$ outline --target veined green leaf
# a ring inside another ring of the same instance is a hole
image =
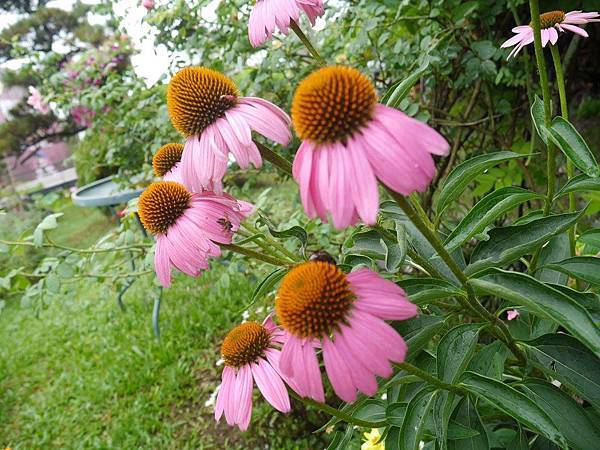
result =
[[[452,440],[447,443],[448,450],[489,450],[490,446],[487,434],[479,414],[470,396],[466,396],[459,403],[452,417],[452,421],[463,426],[468,429],[472,430],[478,434],[458,440]]]
[[[535,127],[538,134],[544,143],[547,144],[548,140],[548,136],[549,132],[545,124],[545,118],[544,105],[542,100],[536,95],[533,104],[531,108],[531,116]]]
[[[488,154],[480,155],[467,160],[457,166],[447,177],[442,187],[437,201],[436,212],[438,216],[448,207],[451,202],[457,198],[468,184],[473,181],[474,177],[489,168],[508,160],[529,156],[506,151],[501,151]]]
[[[588,230],[580,235],[577,240],[587,245],[595,247],[600,248],[600,228],[596,228]]]
[[[464,294],[462,290],[447,281],[434,278],[411,278],[402,280],[398,283],[405,291],[411,301],[416,304],[423,304],[433,300],[446,298]]]
[[[577,256],[552,264],[546,264],[543,268],[555,270],[569,275],[572,277],[577,278],[597,286],[600,286],[600,258],[591,256]]]
[[[491,269],[476,278],[469,281],[477,290],[496,296],[527,307],[529,311],[542,317],[552,319],[569,331],[596,354],[600,354],[600,331],[589,314],[582,306],[566,295],[526,274],[495,269]]]
[[[463,387],[479,397],[484,399],[498,409],[506,413],[528,427],[566,449],[567,445],[565,439],[551,419],[544,410],[522,393],[510,386],[497,380],[491,379],[472,372],[466,372],[461,381]]]
[[[438,345],[436,354],[437,368],[437,376],[443,381],[450,384],[454,384],[466,368],[474,352],[478,339],[480,324],[464,324],[456,327],[447,332],[441,339]]]
[[[470,263],[465,270],[466,274],[470,275],[489,267],[497,267],[505,265],[514,261],[526,254],[532,253],[539,246],[546,242],[552,237],[567,230],[572,224],[576,222],[583,213],[582,211],[572,213],[550,216],[535,220],[523,225],[516,225],[494,229],[489,232],[490,237],[488,241],[480,242],[473,252]]]
[[[600,410],[600,360],[576,339],[566,334],[547,334],[525,344],[531,362],[538,368],[552,378],[556,378],[591,403],[596,409]]]
[[[543,247],[540,253],[538,261],[538,266],[543,266],[546,264],[555,263],[571,256],[570,249],[570,242],[568,232],[564,232],[551,238],[549,242]],[[555,271],[544,269],[535,272],[534,276],[535,278],[548,283],[553,283],[567,285],[568,277],[564,274]]]
[[[522,383],[522,388],[529,398],[533,400],[546,412],[569,443],[569,447],[575,450],[587,450],[595,448],[600,442],[600,432],[581,406],[567,394],[555,386],[543,380],[529,379]]]
[[[569,193],[574,192],[583,192],[581,191],[589,192],[600,191],[600,178],[596,178],[590,177],[585,174],[582,174],[570,179],[561,189],[556,195],[555,198],[557,198]]]
[[[401,427],[407,410],[408,404],[407,402],[396,402],[386,407],[386,421],[390,424],[396,426]]]
[[[504,187],[489,194],[479,201],[468,213],[451,233],[446,240],[444,244],[449,251],[453,251],[474,236],[484,231],[487,226],[491,224],[497,219],[521,203],[541,197],[539,194],[528,190],[516,187]]]
[[[409,403],[406,412],[402,425],[399,440],[399,447],[403,450],[419,450],[419,444],[426,420],[426,418],[430,411],[434,401],[436,392],[430,387],[425,387],[414,396]]]
[[[600,177],[600,169],[596,160],[593,154],[585,141],[572,124],[562,117],[558,116],[553,119],[552,124],[549,130],[549,137],[572,162],[580,170],[591,177]]]
[[[410,360],[419,354],[420,351],[425,347],[444,325],[443,319],[439,317],[428,315],[422,315],[415,318],[394,323],[394,327],[404,338],[407,344],[408,348],[407,360]]]

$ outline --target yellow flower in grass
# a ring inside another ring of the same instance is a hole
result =
[[[383,441],[381,441],[381,435],[378,429],[374,428],[368,433],[363,433],[366,440],[361,446],[361,450],[384,450],[385,446]]]

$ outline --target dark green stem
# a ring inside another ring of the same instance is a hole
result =
[[[303,32],[296,22],[293,20],[290,21],[290,27],[298,37],[305,46],[313,58],[322,66],[326,65],[325,61],[314,47],[307,36]]]
[[[291,396],[305,404],[346,422],[364,428],[382,428],[388,425],[385,421],[379,422],[372,422],[356,418],[342,411],[332,407],[324,403],[320,403],[312,399],[299,396],[294,391],[290,391]]]
[[[218,244],[222,249],[227,250],[246,256],[277,266],[285,267],[290,265],[292,263],[267,255],[263,254],[235,244]]]
[[[262,157],[281,170],[285,173],[291,176],[292,174],[292,164],[286,159],[282,157],[271,149],[256,141],[254,141],[259,150]]]
[[[460,394],[466,394],[465,390],[458,386],[446,383],[439,379],[433,376],[419,368],[408,363],[404,362],[395,364],[395,366],[407,372],[412,374],[438,388],[452,392]]]
[[[551,126],[552,115],[551,106],[551,97],[546,66],[541,39],[541,30],[539,6],[538,0],[529,0],[531,17],[531,22],[533,29],[535,53],[542,91],[544,107],[544,121],[547,128]],[[556,149],[553,143],[549,141],[547,144],[547,189],[546,202],[544,210],[544,215],[549,215],[555,191],[556,153]]]
[[[563,68],[559,51],[557,45],[551,45],[550,47],[554,65],[559,95],[561,110],[561,115],[565,120],[569,119]],[[569,231],[569,237],[571,256],[575,256],[575,247],[576,225],[575,223],[574,225]],[[566,164],[568,181],[574,176],[574,169],[572,161],[568,157]],[[569,212],[574,212],[576,209],[576,204],[575,193],[569,193]]]

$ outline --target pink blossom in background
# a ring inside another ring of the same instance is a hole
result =
[[[281,355],[279,348],[283,338],[283,331],[278,328],[269,314],[261,326],[255,322],[247,322],[237,327],[228,334],[222,346],[222,356],[225,361],[225,366],[222,375],[222,380],[215,404],[215,420],[219,421],[224,413],[227,424],[231,426],[236,425],[243,431],[248,428],[252,411],[252,394],[254,381],[265,398],[276,410],[287,414],[291,409],[289,395],[284,383],[285,378],[281,374],[279,368],[279,362]]]
[[[37,111],[43,114],[48,114],[50,111],[49,105],[44,102],[41,94],[39,90],[32,86],[29,86],[29,92],[30,94],[26,102],[31,106]]]
[[[143,0],[141,5],[149,11],[153,9],[155,5],[155,4],[154,0]]]
[[[584,37],[588,37],[588,33],[578,25],[584,25],[590,22],[598,22],[600,15],[596,12],[583,12],[578,10],[565,13],[561,11],[553,11],[545,13],[540,16],[542,45],[544,48],[549,41],[551,45],[555,45],[559,37],[559,32],[564,32],[569,31]],[[533,29],[531,24],[514,27],[512,31],[517,34],[504,42],[501,46],[501,48],[515,47],[508,56],[508,59],[517,55],[523,47],[534,42]]]
[[[287,36],[292,21],[298,24],[300,17],[300,13],[303,12],[314,27],[316,19],[324,14],[323,0],[257,0],[250,14],[248,32],[250,42],[253,47],[261,45],[271,38],[276,28]]]
[[[77,125],[89,128],[93,125],[92,119],[95,117],[96,113],[92,110],[86,107],[79,106],[71,109],[71,115],[74,121]]]
[[[390,362],[404,362],[407,350],[407,345],[397,331],[384,321],[389,320],[405,320],[417,315],[417,307],[409,301],[403,290],[393,282],[384,279],[370,269],[361,269],[346,275],[334,264],[321,261],[312,261],[301,264],[290,270],[283,279],[276,298],[276,313],[285,332],[280,363],[281,372],[290,380],[292,386],[300,395],[324,403],[325,397],[316,349],[321,347],[325,371],[336,394],[346,402],[355,402],[358,390],[368,396],[374,395],[378,389],[376,376],[389,377],[393,372]]]
[[[507,311],[507,320],[510,321],[511,321],[517,318],[520,314],[518,310],[514,309]]]

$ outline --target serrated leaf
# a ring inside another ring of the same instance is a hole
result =
[[[551,216],[535,220],[523,225],[516,225],[494,229],[489,232],[490,240],[479,243],[473,252],[470,263],[465,270],[466,275],[470,275],[489,267],[499,267],[515,261],[522,256],[533,252],[552,237],[565,231],[580,218],[584,210],[577,212]]]
[[[549,137],[558,147],[573,163],[581,171],[591,177],[600,177],[600,169],[593,154],[585,141],[573,125],[561,116],[558,116],[553,119],[552,124],[549,130]]]
[[[570,179],[561,189],[556,195],[555,198],[557,198],[572,192],[600,192],[600,178],[593,178],[583,174],[577,176]]]
[[[519,305],[526,306],[529,311],[541,317],[552,319],[569,331],[596,354],[600,354],[600,331],[587,311],[575,301],[561,292],[545,284],[526,274],[495,269],[491,269],[477,278],[468,281],[479,291],[503,298]]]
[[[547,145],[548,141],[548,129],[545,124],[545,114],[543,101],[536,95],[530,111],[533,122],[537,132],[543,142]]]
[[[448,251],[452,251],[459,247],[465,242],[474,236],[484,231],[486,227],[515,207],[520,204],[537,198],[541,198],[541,195],[528,190],[516,187],[504,187],[489,194],[479,201],[468,213],[451,233],[446,240],[444,244]]]
[[[577,256],[552,264],[546,264],[543,268],[555,270],[566,274],[572,277],[580,279],[596,286],[600,286],[600,258],[589,256]]]
[[[464,291],[447,281],[434,278],[409,278],[399,281],[398,283],[405,291],[411,301],[416,304],[424,304],[434,300],[447,298],[459,295],[467,295]]]
[[[600,442],[600,433],[583,408],[568,395],[555,386],[543,380],[529,379],[522,383],[522,388],[529,398],[535,401],[549,416],[569,443],[569,447],[575,450],[588,450],[596,447]]]
[[[503,151],[480,155],[467,160],[460,164],[449,174],[444,183],[439,194],[436,207],[436,213],[439,217],[449,204],[459,196],[467,185],[472,182],[475,176],[494,166],[508,160],[524,157],[528,155],[523,155],[512,152]]]
[[[437,376],[443,381],[449,384],[454,384],[466,368],[474,352],[478,339],[480,324],[463,324],[456,327],[447,332],[440,340],[438,344],[436,353],[437,369]]]
[[[566,448],[567,446],[565,439],[551,419],[542,409],[526,396],[512,387],[495,379],[485,377],[472,372],[466,372],[461,381],[461,386],[517,420],[526,426],[556,443]]]
[[[591,403],[595,408],[600,410],[600,360],[576,339],[566,334],[547,334],[527,343],[526,348],[531,362],[550,377],[557,379]]]

